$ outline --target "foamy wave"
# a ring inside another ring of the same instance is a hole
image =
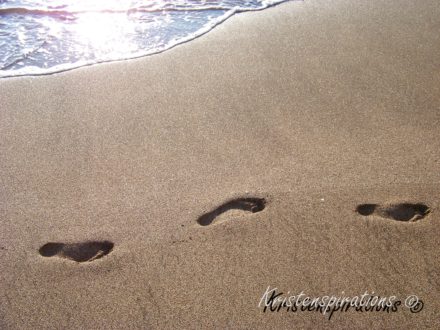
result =
[[[175,46],[203,35],[238,12],[261,10],[288,0],[255,0],[245,1],[229,0],[217,1],[213,0],[199,1],[167,0],[155,1],[87,0],[69,1],[52,0],[28,1],[18,0],[0,1],[0,16],[2,20],[0,24],[0,77],[49,74],[98,63],[130,59],[162,52]]]

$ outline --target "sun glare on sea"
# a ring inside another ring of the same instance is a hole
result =
[[[94,0],[85,2],[83,1],[74,4],[73,9],[82,12],[75,21],[74,32],[77,43],[76,47],[84,49],[89,49],[97,57],[104,59],[127,54],[127,52],[135,52],[139,50],[139,46],[135,41],[135,36],[138,28],[137,24],[130,19],[129,15],[130,1],[113,0],[113,1]]]
[[[134,33],[133,28],[130,24],[127,24],[127,20],[120,17],[122,15],[115,14],[87,13],[83,15],[78,20],[75,27],[75,32],[79,47],[85,46],[88,48],[93,49],[93,52],[98,56],[114,55],[120,53],[122,54],[128,51],[132,51],[137,49],[137,45],[131,42],[132,39],[126,36]]]

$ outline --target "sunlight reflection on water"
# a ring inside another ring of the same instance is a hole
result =
[[[39,0],[35,1],[19,0],[0,0],[0,77],[28,74],[41,74],[60,71],[94,63],[138,57],[162,51],[175,45],[192,39],[208,31],[237,12],[262,9],[272,4],[282,2],[287,0],[251,0],[247,1],[231,0],[207,0],[203,1],[187,0],[134,0],[130,1],[118,0]]]

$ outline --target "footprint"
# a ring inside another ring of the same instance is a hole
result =
[[[222,214],[228,211],[233,210],[238,210],[255,213],[262,211],[265,207],[267,201],[263,198],[238,198],[227,202],[221,205],[212,211],[203,215],[197,219],[198,224],[202,226],[206,226],[212,224],[217,217]]]
[[[430,213],[430,208],[424,204],[420,203],[415,204],[409,203],[401,203],[399,204],[380,205],[376,204],[364,204],[358,205],[356,211],[360,214],[364,216],[375,215],[388,219],[399,221],[409,222],[413,222],[419,220],[423,218]]]
[[[87,241],[85,242],[67,244],[69,243],[56,243],[50,242],[42,246],[39,250],[40,255],[47,257],[52,257],[54,256],[71,260],[78,262],[93,261],[102,257],[110,253],[114,247],[114,243],[107,241]]]

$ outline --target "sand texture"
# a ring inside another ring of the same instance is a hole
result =
[[[91,66],[55,75],[0,80],[0,329],[317,329],[440,329],[440,5],[438,1],[314,0],[284,4],[264,11],[237,15],[201,38],[158,55],[135,60]],[[383,296],[419,295],[425,308],[417,314],[401,307],[397,312],[336,312],[330,321],[319,312],[264,312],[257,306],[268,285],[292,294],[356,296],[368,291]]]

